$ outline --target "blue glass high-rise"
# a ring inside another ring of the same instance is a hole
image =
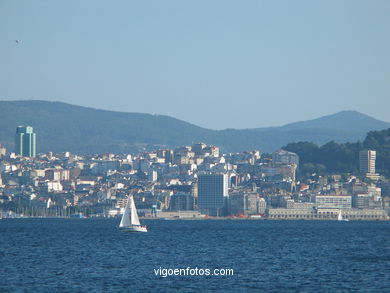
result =
[[[35,157],[36,155],[36,133],[33,132],[33,127],[29,126],[19,126],[16,128],[15,143],[15,153],[22,156],[29,157]]]

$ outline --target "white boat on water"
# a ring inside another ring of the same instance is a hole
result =
[[[138,216],[136,208],[134,201],[133,196],[129,196],[119,227],[120,230],[126,232],[147,232],[147,227],[143,225],[141,225]]]
[[[340,209],[338,216],[338,221],[348,221],[350,220],[346,219],[343,218],[341,210]]]

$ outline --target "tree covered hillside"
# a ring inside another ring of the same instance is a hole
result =
[[[283,149],[297,153],[300,157],[300,170],[302,174],[319,173],[317,174],[336,173],[349,173],[358,174],[359,170],[359,151],[366,149],[374,150],[377,152],[376,165],[377,172],[383,175],[390,176],[390,127],[389,129],[378,131],[369,131],[363,142],[349,143],[338,143],[331,141],[321,146],[311,142],[299,142],[287,144]]]

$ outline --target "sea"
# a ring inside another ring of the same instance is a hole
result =
[[[118,231],[119,219],[48,219],[0,219],[0,292],[25,292],[29,293],[50,292],[219,292],[390,292],[390,221],[352,221],[348,222],[328,221],[216,220],[144,220],[149,232],[135,234]]]

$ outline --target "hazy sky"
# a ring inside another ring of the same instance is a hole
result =
[[[390,94],[390,0],[366,0],[304,1],[292,0],[249,1],[207,0],[148,1],[46,0],[0,0],[0,100],[37,99],[58,101],[104,109],[169,115],[207,128],[249,128],[280,125],[291,122],[310,119],[348,109],[359,111],[389,122]]]

